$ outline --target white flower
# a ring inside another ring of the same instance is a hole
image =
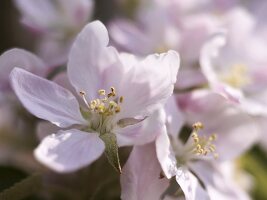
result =
[[[236,191],[232,184],[227,185],[228,178],[224,176],[217,166],[223,161],[232,160],[241,154],[257,141],[258,137],[258,130],[252,120],[247,114],[230,103],[223,96],[216,93],[205,90],[200,90],[187,94],[183,94],[178,97],[178,102],[182,110],[182,116],[180,111],[175,108],[175,103],[173,107],[166,107],[168,132],[163,132],[157,137],[156,144],[157,157],[167,178],[175,177],[177,182],[183,191],[187,200],[198,199],[218,199],[216,197],[221,196],[227,199],[239,199],[240,191]],[[185,140],[181,139],[180,131],[182,122],[189,124],[200,120],[204,123],[205,128],[203,132],[200,130],[203,128],[201,123],[194,124],[192,131]],[[218,184],[219,181],[224,184]],[[169,102],[165,105],[169,105]]]
[[[65,128],[74,125],[78,126],[69,130],[59,132],[46,137],[35,151],[35,155],[38,160],[47,166],[59,172],[68,172],[76,170],[89,164],[99,157],[103,152],[105,148],[105,144],[99,137],[112,140],[117,138],[119,146],[152,141],[154,137],[145,137],[147,141],[139,141],[144,138],[138,131],[142,124],[142,121],[146,121],[150,119],[150,115],[162,105],[172,93],[179,66],[179,57],[177,53],[171,50],[167,53],[151,55],[140,61],[133,56],[126,54],[119,54],[114,47],[107,47],[109,40],[107,31],[104,25],[100,21],[95,21],[86,26],[78,36],[72,47],[69,58],[68,69],[68,76],[71,83],[84,101],[84,105],[80,105],[72,93],[61,86],[32,74],[22,69],[16,68],[12,71],[10,76],[13,88],[19,98],[23,104],[31,113],[40,118],[47,120],[60,127]]]

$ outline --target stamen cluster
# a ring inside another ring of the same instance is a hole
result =
[[[86,100],[85,95],[86,94],[84,91],[80,91],[81,96],[82,94],[83,99],[90,111],[90,112],[108,116],[110,116],[120,112],[121,108],[120,105],[123,101],[124,100],[123,96],[117,97],[116,91],[114,87],[112,87],[111,86],[110,91],[107,95],[106,92],[104,89],[97,90],[99,95],[101,97],[90,101],[90,103]]]
[[[193,125],[193,131],[191,137],[193,138],[194,144],[194,150],[193,150],[195,154],[205,156],[211,153],[213,154],[214,158],[218,158],[218,154],[216,152],[216,146],[212,143],[217,139],[217,135],[215,134],[213,134],[208,137],[203,136],[199,136],[198,131],[203,128],[203,124],[199,122],[198,122]]]

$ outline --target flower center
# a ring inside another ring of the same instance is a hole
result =
[[[103,89],[98,90],[99,98],[97,98],[88,102],[86,98],[86,94],[84,91],[80,91],[80,95],[81,95],[86,105],[89,110],[89,116],[88,114],[89,121],[90,123],[89,128],[95,130],[101,134],[104,133],[108,132],[112,129],[114,124],[112,120],[114,115],[120,112],[121,110],[120,104],[123,103],[124,97],[122,96],[118,97],[116,93],[116,89],[112,86],[109,93],[108,93]]]
[[[196,155],[207,156],[205,155],[213,154],[213,156],[216,160],[218,158],[218,154],[216,152],[216,146],[212,143],[217,139],[217,135],[216,134],[212,134],[208,137],[204,136],[200,136],[198,133],[199,130],[203,128],[203,124],[199,122],[198,122],[193,125],[193,131],[191,135],[191,137],[193,140],[193,153]]]
[[[242,64],[236,64],[232,66],[230,71],[229,72],[222,75],[221,75],[220,79],[224,82],[225,82],[232,86],[236,88],[240,88],[250,83],[251,80],[250,79],[248,75],[248,70],[246,66]]]

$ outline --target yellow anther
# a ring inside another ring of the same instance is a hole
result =
[[[217,139],[217,134],[212,134],[209,138],[210,141],[213,141]]]
[[[192,139],[195,141],[193,142],[198,143],[199,142],[199,138],[196,137]]]
[[[123,102],[123,98],[122,96],[119,98],[114,98],[116,95],[116,91],[114,87],[111,87],[110,90],[111,92],[107,94],[106,95],[106,91],[103,89],[98,90],[98,94],[103,97],[95,99],[89,102],[91,103],[89,105],[87,101],[86,102],[85,93],[86,92],[82,91],[79,93],[82,95],[83,99],[91,112],[97,113],[102,115],[109,116],[114,114],[120,112],[120,107],[118,104]]]
[[[200,122],[195,122],[197,123],[193,124],[193,128],[197,130],[202,129],[204,128],[203,124]]]
[[[99,95],[101,95],[105,96],[106,93],[104,89],[100,89],[98,92]]]
[[[120,106],[118,106],[115,108],[115,112],[118,113],[120,112]]]
[[[124,101],[124,97],[122,96],[119,98],[119,102],[122,103]]]
[[[194,124],[193,125],[193,130],[191,134],[193,144],[193,153],[198,154],[196,155],[201,155],[205,156],[211,153],[213,153],[214,158],[215,157],[219,156],[215,153],[214,152],[216,151],[216,147],[212,142],[216,140],[217,138],[216,134],[213,134],[208,137],[204,135],[205,136],[199,136],[198,131],[198,130],[203,128],[203,124],[199,122],[198,122]]]

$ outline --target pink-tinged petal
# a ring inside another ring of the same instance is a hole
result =
[[[208,200],[210,199],[208,196],[207,192],[203,189],[198,180],[186,167],[180,167],[177,169],[176,176],[176,180],[177,182],[180,186],[185,196],[185,199],[188,200],[200,200],[198,199],[204,200]]]
[[[203,73],[206,77],[210,84],[214,84],[220,81],[216,73],[214,64],[214,60],[218,57],[219,51],[226,43],[226,38],[225,33],[219,33],[214,36],[208,41],[204,44],[202,50],[201,49],[200,62],[201,68]]]
[[[168,132],[168,134],[172,135],[173,138],[176,139],[178,138],[178,135],[181,129],[185,122],[185,120],[181,110],[179,108],[177,104],[176,100],[174,96],[171,96],[165,105],[166,117],[166,124]]]
[[[76,99],[69,91],[54,83],[45,79],[39,77],[24,70],[19,68],[12,69],[10,76],[11,82],[13,89],[20,100],[25,107],[33,114],[38,117],[49,121],[61,127],[67,127],[74,124],[82,124],[86,123],[81,114],[79,109],[79,105]]]
[[[132,117],[137,115],[141,115],[146,116],[150,115],[153,111],[166,102],[173,92],[174,85],[178,71],[180,63],[180,59],[178,53],[174,51],[168,51],[167,53],[157,54],[151,55],[139,63],[128,71],[123,80],[121,84],[122,86],[120,91],[120,95],[124,97],[124,101],[121,105],[121,111],[118,115],[122,118]]]
[[[161,168],[156,156],[155,147],[154,143],[152,143],[142,146],[135,146],[132,151],[128,160],[122,170],[121,179],[121,187],[122,189],[121,198],[127,200],[145,200],[160,199],[161,196],[168,187],[169,181],[165,178],[160,178]]]
[[[120,129],[113,131],[116,133],[119,147],[120,146],[137,145],[143,145],[150,142],[154,141],[159,134],[166,131],[165,120],[166,118],[163,109],[158,109],[160,110],[155,111],[152,115],[133,125],[130,125],[123,128],[118,128]]]
[[[95,161],[104,152],[105,146],[104,142],[98,137],[97,133],[92,133],[84,132],[74,129],[64,131],[60,131],[56,134],[51,135],[46,137],[36,149],[35,148],[34,154],[37,160],[46,166],[57,172],[62,173],[66,173],[75,171],[88,165]]]
[[[214,143],[216,146],[216,150],[219,155],[219,160],[223,160],[232,159],[240,155],[258,141],[259,137],[259,131],[257,125],[254,121],[253,118],[248,115],[247,112],[238,107],[230,101],[219,94],[206,90],[198,90],[187,95],[178,97],[180,107],[184,113],[187,123],[191,125],[198,121],[203,122],[204,128],[199,134],[204,134],[208,136],[214,133],[217,134],[218,138]]]
[[[86,26],[78,36],[73,45],[69,56],[68,71],[68,75],[71,83],[75,88],[77,92],[84,91],[86,92],[88,100],[94,99],[98,96],[97,91],[100,89],[110,89],[111,86],[116,87],[116,85],[109,85],[108,88],[103,88],[105,84],[103,82],[110,78],[114,77],[106,71],[107,69],[114,74],[118,73],[118,67],[121,67],[117,51],[111,47],[107,47],[109,40],[108,33],[106,27],[99,21],[94,21]]]
[[[124,50],[129,52],[134,53],[141,55],[145,55],[149,53],[154,49],[155,45],[156,44],[151,42],[151,36],[148,40],[148,32],[143,29],[132,22],[131,21],[123,20],[119,19],[121,20],[115,20],[109,25],[109,29],[111,37],[116,44]]]
[[[176,175],[177,169],[177,162],[175,156],[175,155],[171,146],[167,133],[166,129],[165,132],[163,132],[157,137],[156,142],[156,149],[157,157],[164,173],[167,178],[169,179],[174,176]]]
[[[33,73],[37,74],[41,76],[44,75],[45,67],[45,65],[38,57],[31,53],[25,50],[16,48],[7,51],[1,55],[0,60],[0,66],[1,70],[0,77],[0,90],[3,91],[10,89],[9,82],[9,75],[12,70],[16,67],[22,68]]]
[[[241,189],[234,181],[234,179],[227,176],[222,170],[219,165],[218,165],[203,161],[199,161],[191,164],[190,167],[204,184],[209,195],[210,199],[223,200],[225,199],[230,200],[248,200],[250,199],[248,195],[243,191]]]

